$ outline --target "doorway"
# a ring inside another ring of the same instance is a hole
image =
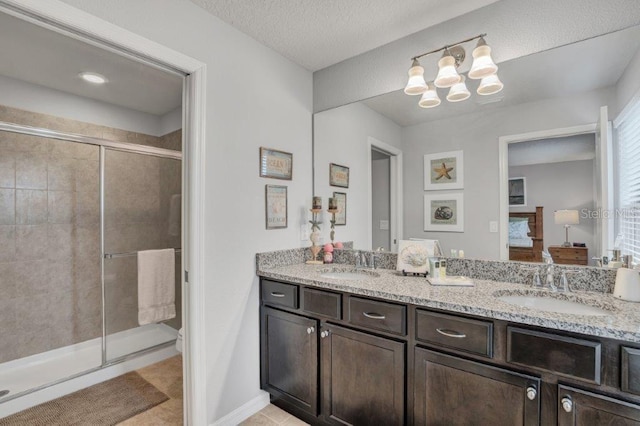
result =
[[[403,203],[402,199],[403,163],[402,151],[395,147],[369,136],[368,140],[369,172],[369,201],[368,228],[370,248],[374,250],[381,248],[386,251],[397,252],[398,240],[402,237]]]

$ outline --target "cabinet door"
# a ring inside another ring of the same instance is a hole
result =
[[[405,421],[405,343],[343,328],[335,325],[322,326],[321,336],[323,403],[323,414],[325,421],[334,424],[367,425],[402,425]]]
[[[263,307],[262,311],[261,332],[261,382],[262,388],[268,391],[277,398],[281,398],[312,414],[317,416],[318,408],[318,341],[317,337],[318,321],[267,307]]]
[[[618,426],[633,425],[640,425],[640,406],[628,403],[612,398],[576,389],[563,385],[559,385],[558,394],[558,426],[581,425],[581,426],[600,425],[614,425]]]
[[[415,425],[538,425],[540,414],[540,379],[506,370],[419,348],[415,348],[414,412]]]

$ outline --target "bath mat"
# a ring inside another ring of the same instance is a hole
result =
[[[152,385],[135,372],[131,372],[126,374],[25,410],[0,420],[0,426],[38,425],[114,425],[149,409],[169,399],[166,395]]]

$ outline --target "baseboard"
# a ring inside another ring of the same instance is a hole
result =
[[[261,390],[259,395],[210,425],[215,426],[235,426],[261,410],[268,405],[269,405],[270,401],[269,393]]]

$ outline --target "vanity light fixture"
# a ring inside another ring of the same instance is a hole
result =
[[[427,90],[423,93],[421,98],[419,102],[419,106],[423,108],[431,108],[440,105],[441,101],[439,97],[436,89],[432,81],[426,85],[428,86]]]
[[[103,75],[93,72],[82,72],[78,74],[82,79],[88,82],[95,84],[103,84],[107,82],[108,80]]]
[[[487,34],[482,34],[416,56],[412,58],[412,65],[409,71],[409,79],[403,92],[409,95],[423,94],[418,105],[424,108],[430,108],[440,105],[441,101],[436,88],[451,88],[446,98],[450,102],[458,102],[468,99],[470,95],[464,76],[458,73],[458,67],[465,61],[466,53],[462,44],[478,39],[477,44],[472,54],[474,59],[467,78],[481,80],[476,92],[480,95],[490,95],[500,92],[504,86],[496,74],[498,69],[491,56],[491,49],[486,43],[484,38]],[[424,69],[417,60],[423,57],[443,50],[443,54],[438,63],[438,72],[434,81],[427,84],[424,78]]]

